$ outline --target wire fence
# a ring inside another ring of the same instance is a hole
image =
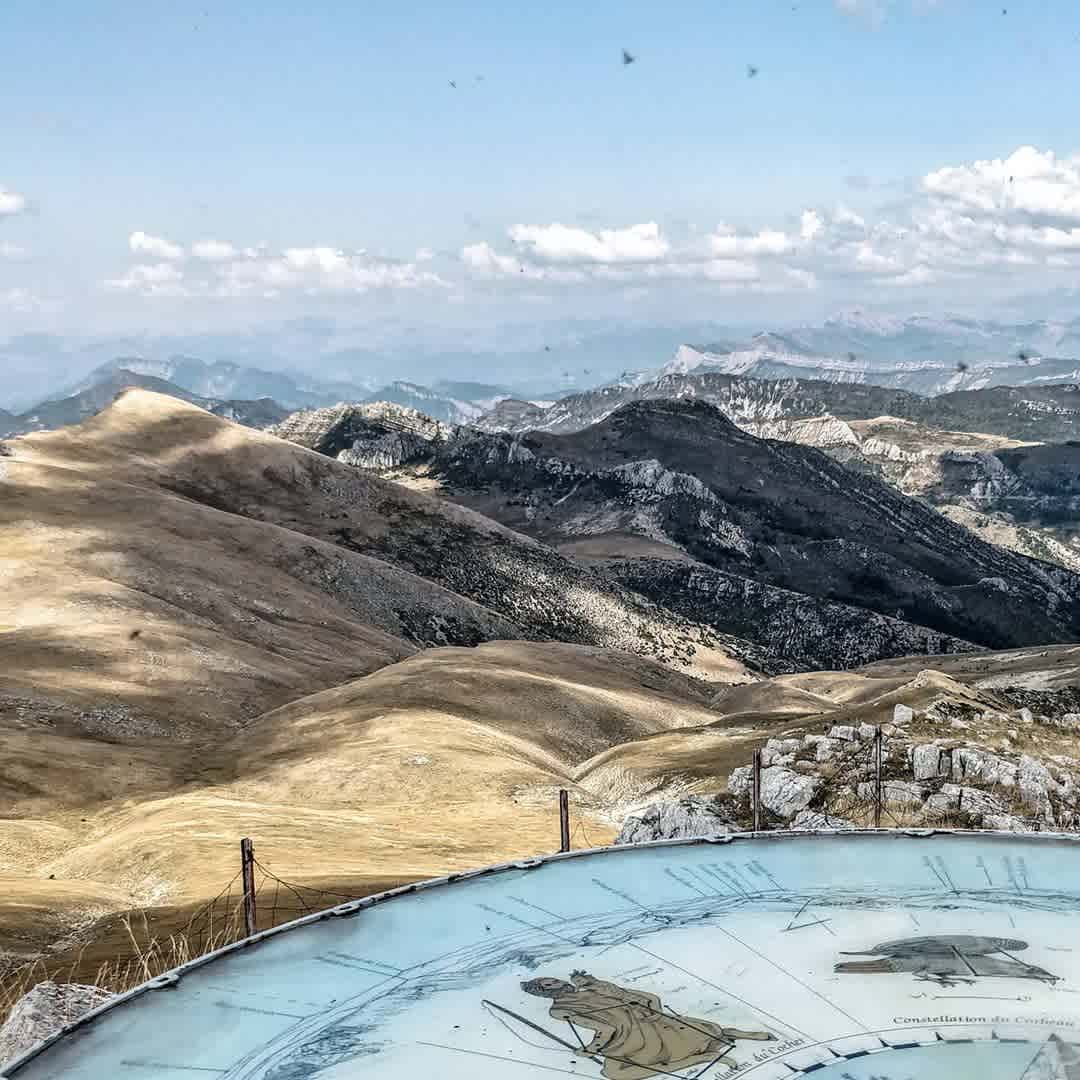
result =
[[[910,741],[891,738],[880,728],[798,738],[772,741],[753,754],[746,790],[733,800],[732,812],[741,827],[768,830],[798,828],[902,827],[994,827],[995,814],[1007,813],[1010,827],[1035,831],[1044,827],[1046,813],[1026,812],[1013,786],[993,784],[975,788],[951,782],[951,766],[939,767],[926,777],[926,761],[915,771]],[[185,917],[141,910],[112,916],[95,925],[87,946],[62,960],[40,958],[0,973],[0,1023],[24,994],[40,982],[79,983],[119,993],[218,949],[300,918],[358,899],[355,893],[329,890],[283,878],[256,856],[251,840],[243,840],[239,869],[216,894]],[[572,814],[567,791],[559,791],[557,824],[553,813],[552,841],[563,851],[596,847],[583,814]],[[807,779],[795,794],[800,813],[792,815],[789,793],[770,787],[770,773],[776,765],[785,766],[776,772]],[[105,959],[95,964],[92,953],[102,954],[103,942],[110,947]],[[1080,822],[1070,819],[1053,827],[1075,828]]]
[[[172,912],[137,910],[106,917],[95,924],[87,944],[62,958],[41,957],[0,970],[0,1024],[23,996],[41,982],[72,983],[118,993],[247,937],[359,898],[354,894],[324,889],[282,878],[255,856],[250,842],[246,842],[247,858],[242,852],[240,868],[222,887],[217,894],[185,916]],[[105,959],[95,958],[106,951]]]

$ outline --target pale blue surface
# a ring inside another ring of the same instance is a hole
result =
[[[658,1067],[658,1050],[573,1052],[573,1038],[593,1034],[549,1014],[550,1001],[521,986],[540,977],[565,981],[583,971],[624,993],[655,994],[660,1006],[635,1013],[648,1032],[670,1032],[673,1012],[697,1033],[701,1024],[756,1034],[729,1040],[736,1073],[769,1080],[806,1071],[823,1080],[920,1077],[1046,1080],[1079,1076],[1063,1063],[1080,1037],[1080,845],[1065,839],[956,835],[919,837],[868,835],[740,839],[727,844],[666,845],[585,855],[494,873],[388,900],[354,914],[300,926],[186,972],[174,988],[148,992],[103,1014],[10,1074],[20,1080],[161,1080],[198,1074],[236,1080],[340,1080],[430,1076],[510,1080],[531,1075],[720,1077],[733,1075],[725,1064]],[[836,971],[836,964],[875,964],[885,955],[892,971]]]

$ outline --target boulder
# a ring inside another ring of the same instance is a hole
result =
[[[777,764],[791,764],[794,760],[795,753],[803,748],[802,740],[798,738],[790,739],[769,739],[762,751],[762,766],[769,766]]]
[[[984,816],[981,823],[983,828],[998,831],[1025,833],[1034,831],[1030,824],[1017,816],[1010,814],[990,814]]]
[[[839,740],[826,737],[822,737],[817,743],[815,754],[815,760],[820,763],[824,763],[834,760],[845,744]]]
[[[718,835],[739,831],[740,827],[731,811],[731,807],[714,796],[688,796],[675,801],[654,803],[628,816],[615,840],[614,844],[631,844],[664,839],[685,839]]]
[[[851,830],[857,826],[846,820],[817,810],[804,809],[798,812],[790,823],[790,829],[798,831]]]
[[[1015,786],[1017,774],[1017,766],[1006,759],[978,747],[961,747],[952,752],[952,778],[957,781],[976,781],[981,784],[1002,786],[1008,788]]]
[[[820,777],[800,774],[783,767],[772,767],[763,770],[761,777],[761,800],[764,807],[783,818],[792,818],[797,812],[806,808],[814,797],[821,785]]]
[[[86,1014],[108,1002],[115,995],[98,987],[78,984],[63,984],[47,981],[39,984],[17,1001],[0,1030],[0,1070],[6,1064],[23,1055],[39,1043]]]
[[[749,797],[752,784],[752,766],[743,766],[737,768],[729,775],[727,783],[728,794],[740,799]]]
[[[930,817],[945,815],[952,813],[964,813],[978,818],[988,814],[997,816],[1005,814],[1009,807],[998,797],[978,789],[946,782],[939,791],[931,795],[925,802],[925,814]]]
[[[925,797],[926,792],[923,785],[911,781],[891,779],[882,781],[882,798],[884,804],[898,806],[916,806],[921,805]],[[860,798],[872,802],[875,796],[875,784],[872,780],[858,784],[857,793]]]
[[[833,725],[828,733],[829,738],[842,741],[853,742],[857,740],[858,736],[856,727],[848,725]]]
[[[1054,816],[1049,796],[1051,790],[1056,790],[1056,784],[1047,767],[1040,761],[1025,754],[1019,761],[1017,783],[1021,800],[1033,809],[1039,817],[1053,824]]]
[[[916,781],[933,779],[942,776],[948,776],[950,767],[950,755],[937,745],[931,744],[923,744],[912,747],[911,758],[913,776]]]
[[[875,738],[877,730],[875,726],[867,723],[863,723],[858,727],[857,732],[859,738],[865,740],[870,740]]]
[[[900,704],[895,704],[893,712],[893,723],[898,725],[910,722],[914,717],[914,713],[913,709],[906,705]]]

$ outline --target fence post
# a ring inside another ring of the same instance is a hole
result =
[[[559,793],[560,835],[560,852],[566,852],[570,851],[570,830],[568,796],[568,791],[562,788]]]
[[[762,751],[759,749],[754,751],[752,765],[752,791],[753,829],[756,832],[761,830],[761,785]]]
[[[244,837],[241,841],[241,850],[243,901],[245,936],[250,937],[256,932],[256,904],[254,874],[254,857],[252,840]]]
[[[874,744],[875,760],[874,767],[875,771],[874,792],[874,828],[881,828],[881,821],[883,800],[882,777],[882,730],[880,726],[875,728]]]

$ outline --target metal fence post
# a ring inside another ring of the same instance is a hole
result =
[[[761,784],[762,752],[759,748],[753,752],[752,775],[752,793],[753,827],[754,832],[761,831]]]
[[[252,840],[244,837],[241,841],[242,880],[245,933],[248,938],[256,932],[256,904],[254,874],[254,857]]]
[[[570,830],[568,796],[568,791],[562,788],[559,793],[560,835],[560,852],[566,852],[570,851]]]
[[[875,761],[874,766],[875,771],[874,792],[874,828],[881,828],[881,821],[883,800],[882,777],[882,730],[880,726],[875,728],[874,744]]]

